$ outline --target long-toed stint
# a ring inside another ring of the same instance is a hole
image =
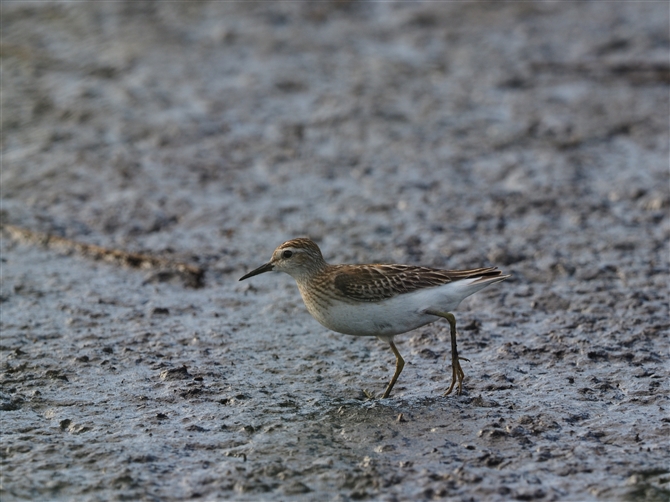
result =
[[[451,330],[452,368],[452,383],[444,395],[450,394],[456,385],[460,396],[464,375],[459,358],[457,349],[455,316],[449,311],[455,310],[462,300],[489,285],[503,281],[510,276],[493,267],[454,271],[396,264],[330,265],[324,259],[318,246],[309,238],[297,238],[285,242],[275,249],[269,262],[241,277],[240,281],[270,271],[286,272],[295,279],[306,307],[310,314],[325,327],[341,333],[358,336],[375,336],[381,340],[388,342],[396,358],[396,370],[382,397],[388,398],[404,366],[404,360],[393,342],[395,336],[444,318],[449,322]]]

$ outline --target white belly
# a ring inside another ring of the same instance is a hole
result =
[[[358,336],[371,336],[388,337],[406,332],[436,321],[440,318],[433,315],[425,314],[425,310],[432,309],[447,312],[456,308],[462,299],[462,295],[454,295],[454,287],[450,283],[443,286],[416,291],[411,293],[403,294],[381,302],[363,302],[349,303],[336,301],[332,303],[328,309],[319,309],[306,303],[307,308],[312,316],[325,327],[341,333]]]

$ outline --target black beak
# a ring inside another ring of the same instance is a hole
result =
[[[251,277],[257,275],[267,272],[272,271],[274,267],[271,263],[266,263],[260,267],[248,273],[239,279],[239,281],[241,281]]]

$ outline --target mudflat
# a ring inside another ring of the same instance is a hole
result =
[[[136,2],[36,3],[2,2],[2,238],[0,418],[2,500],[574,500],[667,500],[670,495],[669,270],[669,6],[662,2],[383,3],[385,2]],[[290,276],[268,274],[240,283],[240,276],[267,261],[277,244],[296,236],[311,236],[331,263],[402,263],[450,269],[497,266],[513,277],[465,300],[455,312],[465,375],[463,395],[442,396],[451,381],[448,323],[438,322],[395,338],[406,365],[390,399],[377,399],[393,373],[394,358],[386,343],[329,332],[310,317]]]

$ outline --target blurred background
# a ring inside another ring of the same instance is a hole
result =
[[[204,268],[204,289],[195,290],[84,260],[75,261],[3,238],[3,356],[14,391],[4,396],[12,412],[3,497],[111,496],[172,498],[310,494],[316,499],[475,497],[530,500],[613,496],[624,485],[661,494],[634,467],[656,469],[668,424],[660,419],[668,394],[658,379],[668,347],[669,135],[669,6],[663,2],[126,2],[2,2],[1,222],[90,244],[175,259]],[[447,381],[445,327],[426,327],[399,347],[410,363],[403,373],[398,406],[367,414],[349,402],[364,388],[384,388],[393,359],[382,344],[327,332],[308,317],[292,281],[268,275],[238,284],[240,275],[266,262],[278,243],[304,234],[316,240],[330,262],[396,262],[455,269],[497,265],[514,277],[467,300],[459,312],[464,332],[463,353],[480,361],[466,368],[468,393],[459,401],[438,398]],[[76,445],[107,470],[84,468],[83,479],[67,460]],[[450,416],[468,418],[449,422],[437,449],[423,433]],[[314,426],[311,451],[281,447]],[[370,420],[395,424],[399,437],[385,444]],[[111,430],[124,454],[83,436]],[[101,407],[95,412],[70,404],[73,395]],[[609,450],[591,430],[618,438]],[[46,436],[61,445],[53,451],[38,446]],[[492,432],[505,419],[505,443]],[[415,416],[407,425],[395,421],[399,413]],[[608,466],[597,460],[604,453],[617,460]]]
[[[311,235],[339,260],[388,259],[455,267],[475,265],[488,259],[504,266],[546,250],[560,260],[562,232],[598,230],[593,249],[621,240],[638,240],[649,235],[613,235],[592,217],[618,202],[621,214],[604,218],[626,218],[625,204],[657,211],[667,206],[668,31],[665,6],[654,3],[634,4],[524,2],[512,4],[421,3],[417,5],[343,1],[270,3],[218,2],[76,4],[6,4],[3,8],[3,173],[3,210],[11,221],[89,239],[95,243],[157,251],[169,249],[208,256],[245,249],[266,256],[276,244],[296,235]]]

